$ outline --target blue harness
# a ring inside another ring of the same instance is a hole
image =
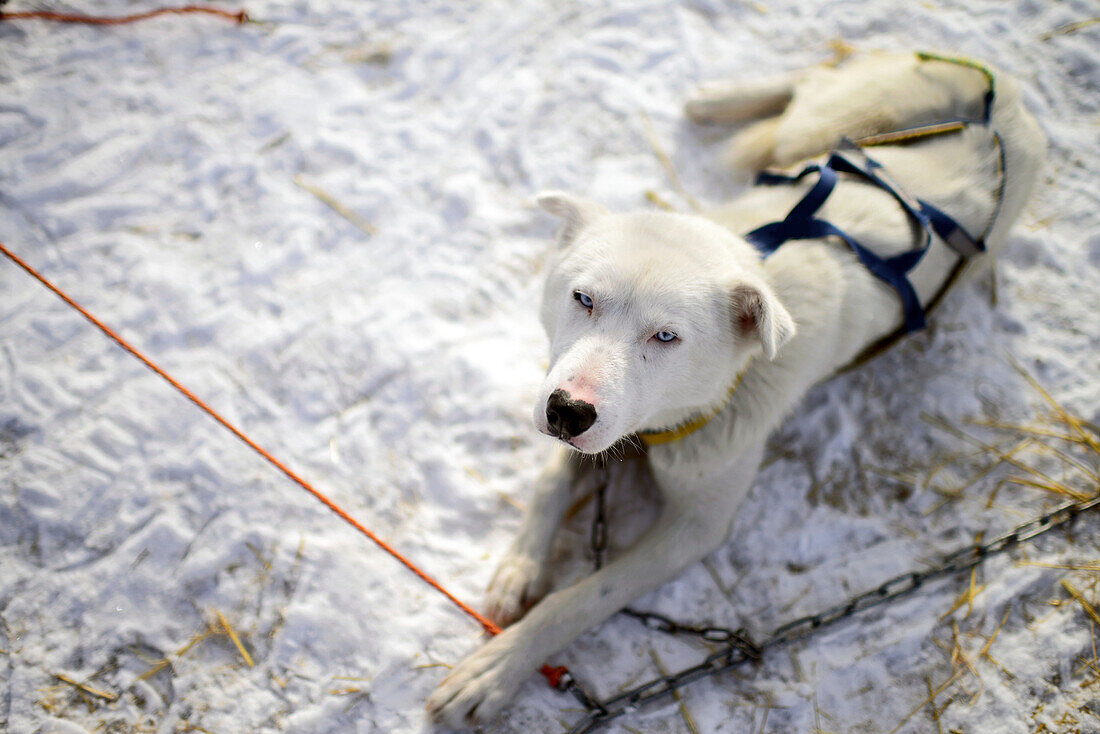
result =
[[[835,236],[843,240],[867,269],[897,292],[904,310],[906,332],[917,331],[926,325],[924,310],[907,275],[918,264],[931,245],[933,232],[962,258],[966,259],[985,250],[984,243],[974,238],[952,218],[927,202],[911,197],[890,178],[885,169],[849,140],[845,140],[840,149],[832,153],[824,164],[810,164],[794,175],[766,172],[758,176],[756,183],[766,185],[794,183],[815,172],[819,174],[817,181],[807,194],[793,207],[785,219],[758,227],[744,236],[765,258],[787,241]],[[840,173],[855,175],[886,191],[921,228],[923,235],[921,244],[916,248],[888,258],[876,255],[834,224],[815,216],[834,189]]]
[[[900,336],[923,328],[926,324],[925,311],[908,277],[931,246],[934,233],[960,256],[959,262],[942,289],[930,302],[929,309],[937,302],[961,270],[961,265],[970,257],[985,251],[984,236],[976,239],[946,213],[926,202],[909,195],[893,180],[882,166],[865,154],[857,144],[845,138],[837,150],[831,153],[825,163],[808,165],[795,175],[765,171],[759,174],[755,182],[760,185],[792,184],[815,172],[819,179],[783,220],[766,224],[743,236],[766,258],[787,241],[835,236],[843,240],[868,270],[895,290],[901,301],[904,314],[904,326],[898,333],[882,339],[885,346]],[[816,215],[836,186],[838,175],[843,173],[861,178],[889,193],[923,232],[921,244],[914,249],[888,258],[879,257],[838,227]],[[976,69],[986,75],[990,87],[985,95],[982,118],[962,119],[898,131],[880,137],[903,140],[924,137],[946,131],[958,130],[972,123],[989,124],[994,95],[993,76],[986,68],[972,62],[928,54],[917,54],[923,60],[938,60],[959,63]],[[1004,153],[999,136],[994,131],[993,136],[1000,151],[1002,185],[1004,172]],[[991,222],[995,221],[1000,202],[999,194]]]

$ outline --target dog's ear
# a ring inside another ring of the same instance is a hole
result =
[[[758,340],[762,346],[765,354],[769,360],[774,360],[779,350],[795,333],[795,324],[788,311],[780,302],[770,287],[761,282],[748,283],[742,282],[735,285],[731,291],[732,313],[734,329],[739,339]]]
[[[540,194],[536,197],[536,201],[543,210],[560,218],[565,222],[560,234],[560,240],[563,245],[570,243],[583,228],[595,219],[608,213],[608,210],[598,203],[558,191],[548,191]]]

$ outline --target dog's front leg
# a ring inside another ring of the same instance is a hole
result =
[[[571,491],[580,473],[580,464],[573,452],[564,447],[557,447],[554,454],[536,481],[531,499],[525,509],[519,530],[510,548],[500,563],[488,587],[485,608],[490,619],[503,627],[517,619],[544,594],[548,585],[547,570],[554,537],[569,503]]]
[[[751,452],[736,469],[707,480],[684,480],[681,486],[667,488],[660,472],[655,473],[666,498],[661,516],[636,544],[595,574],[569,587],[550,594],[532,608],[526,616],[458,665],[428,700],[428,708],[436,720],[458,727],[487,720],[506,704],[533,669],[592,625],[598,624],[639,597],[675,577],[683,569],[724,543],[734,512],[747,491],[758,464],[759,452]]]

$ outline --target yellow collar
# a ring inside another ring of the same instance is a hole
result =
[[[700,429],[708,423],[720,412],[725,408],[728,404],[747,370],[747,365],[735,378],[723,403],[709,412],[701,414],[671,429],[650,431],[640,431],[637,435],[646,446],[652,446],[670,443],[681,439]]]

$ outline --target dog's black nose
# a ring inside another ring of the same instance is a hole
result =
[[[550,430],[563,439],[567,439],[580,435],[585,431],[595,422],[597,415],[595,406],[585,401],[572,399],[565,390],[559,389],[550,394],[547,404],[546,415]]]

